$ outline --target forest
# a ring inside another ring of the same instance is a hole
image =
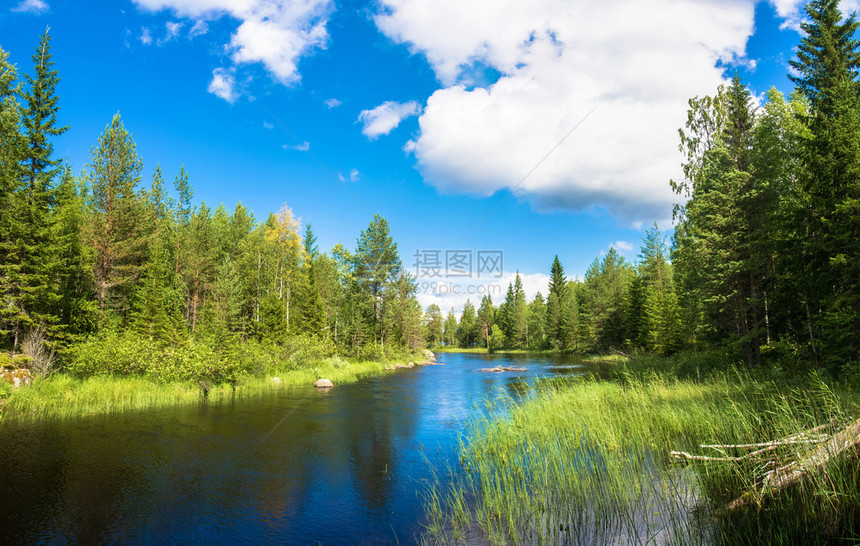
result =
[[[13,357],[23,351],[33,370],[44,375],[62,368],[78,374],[148,373],[149,364],[93,355],[109,346],[144,345],[175,352],[191,346],[233,356],[215,361],[247,361],[247,366],[225,371],[211,365],[181,373],[160,368],[159,377],[193,378],[203,374],[219,379],[250,373],[259,354],[337,355],[373,359],[435,346],[566,351],[576,353],[649,353],[666,355],[687,349],[726,348],[755,368],[771,356],[839,372],[855,369],[860,355],[860,89],[857,79],[860,53],[854,17],[843,20],[837,2],[812,2],[793,69],[796,90],[788,99],[774,89],[758,100],[737,76],[711,94],[690,99],[686,125],[679,131],[684,177],[670,183],[683,204],[675,207],[671,241],[655,225],[645,233],[638,259],[630,264],[613,249],[592,263],[582,279],[568,278],[557,256],[551,264],[548,289],[528,302],[519,274],[497,305],[486,295],[477,306],[469,300],[459,317],[434,305],[421,309],[416,281],[404,268],[386,218],[376,215],[351,247],[341,244],[321,253],[310,225],[302,226],[289,206],[258,220],[240,202],[232,209],[195,202],[190,173],[164,174],[158,165],[145,170],[131,134],[117,113],[92,148],[89,163],[78,173],[54,154],[52,139],[65,132],[48,30],[39,39],[30,73],[21,76],[0,49],[0,348]]]

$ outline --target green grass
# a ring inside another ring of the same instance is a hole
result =
[[[484,354],[488,352],[486,347],[472,347],[466,348],[454,347],[436,346],[431,349],[435,354],[444,353],[465,353]]]
[[[451,486],[436,485],[426,493],[427,543],[458,543],[478,533],[494,543],[611,544],[622,542],[760,544],[828,543],[837,538],[856,537],[855,516],[860,513],[860,476],[855,459],[843,458],[799,485],[776,493],[754,488],[764,469],[759,465],[718,462],[678,463],[669,458],[669,450],[703,453],[698,444],[732,444],[762,442],[791,435],[835,418],[844,424],[857,414],[853,399],[813,375],[793,385],[757,379],[738,371],[711,372],[706,379],[684,379],[654,371],[655,359],[648,364],[636,363],[629,367],[619,362],[612,381],[593,379],[544,381],[539,395],[515,405],[504,417],[474,422],[462,440],[460,467],[438,471],[450,472]],[[753,490],[748,507],[723,515],[727,503]],[[795,444],[780,454],[785,458],[803,458],[808,447]],[[690,366],[662,360],[663,366]]]
[[[196,403],[203,398],[203,390],[197,381],[162,382],[137,376],[96,376],[81,378],[58,372],[46,379],[36,379],[31,386],[14,389],[5,386],[0,393],[5,403],[0,409],[0,425],[4,422],[66,418]],[[210,402],[237,396],[249,396],[280,389],[312,385],[316,379],[326,377],[337,385],[356,381],[360,378],[384,372],[385,362],[368,361],[348,362],[342,359],[330,358],[312,368],[293,370],[271,371],[263,375],[246,376],[235,386],[226,383],[210,385],[208,396]],[[278,377],[281,383],[276,383],[272,377]]]

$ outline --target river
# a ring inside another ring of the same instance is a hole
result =
[[[584,364],[565,356],[449,354],[439,354],[440,365],[401,370],[324,391],[308,388],[293,388],[221,402],[132,413],[0,427],[0,488],[4,502],[0,517],[0,544],[67,543],[192,543],[380,544],[417,542],[422,529],[422,493],[432,476],[431,468],[455,464],[457,439],[466,422],[487,406],[481,402],[503,395],[522,396],[537,377],[585,372]],[[502,364],[527,368],[524,372],[481,373],[478,369]]]

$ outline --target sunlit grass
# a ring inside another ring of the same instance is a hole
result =
[[[36,379],[31,386],[17,389],[4,389],[7,398],[0,414],[0,423],[18,420],[35,420],[72,417],[121,412],[196,403],[204,397],[203,385],[193,381],[165,383],[135,376],[98,376],[79,378],[58,372],[47,379]],[[336,385],[353,382],[365,377],[383,372],[388,363],[372,361],[348,362],[342,359],[329,359],[313,367],[295,370],[272,371],[264,375],[246,377],[236,384],[206,384],[208,400],[215,401],[238,396],[249,396],[281,389],[312,385],[317,378],[328,378]]]
[[[817,543],[854,534],[854,514],[860,512],[860,489],[856,461],[843,458],[799,485],[776,493],[757,489],[761,462],[743,464],[720,462],[677,463],[668,457],[671,450],[700,451],[699,444],[732,444],[760,442],[788,436],[835,418],[844,424],[855,413],[853,404],[814,376],[800,386],[788,387],[753,379],[744,373],[732,371],[711,375],[706,381],[682,380],[636,368],[612,382],[592,379],[544,382],[540,395],[514,405],[504,417],[473,422],[462,441],[460,465],[426,494],[427,542],[458,543],[477,533],[496,543],[558,544],[675,543]],[[752,491],[750,505],[729,514],[721,511],[733,499]],[[796,444],[779,453],[783,458],[804,458],[810,447]],[[453,485],[440,485],[451,478]]]

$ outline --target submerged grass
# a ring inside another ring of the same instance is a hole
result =
[[[14,421],[32,421],[53,418],[64,418],[129,411],[196,403],[205,396],[201,385],[195,381],[182,381],[164,382],[137,376],[96,376],[81,378],[69,374],[57,373],[47,378],[35,380],[31,386],[17,389],[5,389],[0,423]],[[207,398],[213,401],[239,396],[250,396],[280,389],[312,385],[317,378],[329,378],[335,385],[352,382],[364,377],[384,372],[387,363],[375,361],[348,362],[342,359],[332,358],[310,368],[274,371],[261,375],[247,376],[234,385],[227,383],[205,385],[208,389]]]
[[[788,436],[834,419],[844,424],[856,411],[852,402],[815,376],[793,386],[755,379],[743,372],[731,371],[712,374],[705,380],[682,379],[634,366],[608,382],[594,378],[542,382],[539,395],[513,406],[503,418],[475,421],[462,439],[460,468],[450,469],[452,485],[437,485],[427,493],[427,543],[456,543],[479,535],[493,543],[566,544],[670,543],[675,544],[771,544],[824,543],[857,535],[855,517],[860,516],[860,476],[855,461],[843,457],[797,486],[778,492],[763,491],[757,483],[764,470],[762,461],[745,464],[718,462],[680,464],[669,459],[669,450],[702,451],[697,445],[755,443]],[[734,499],[751,491],[749,506],[725,515],[721,509]],[[780,456],[804,458],[809,446],[788,446]]]

